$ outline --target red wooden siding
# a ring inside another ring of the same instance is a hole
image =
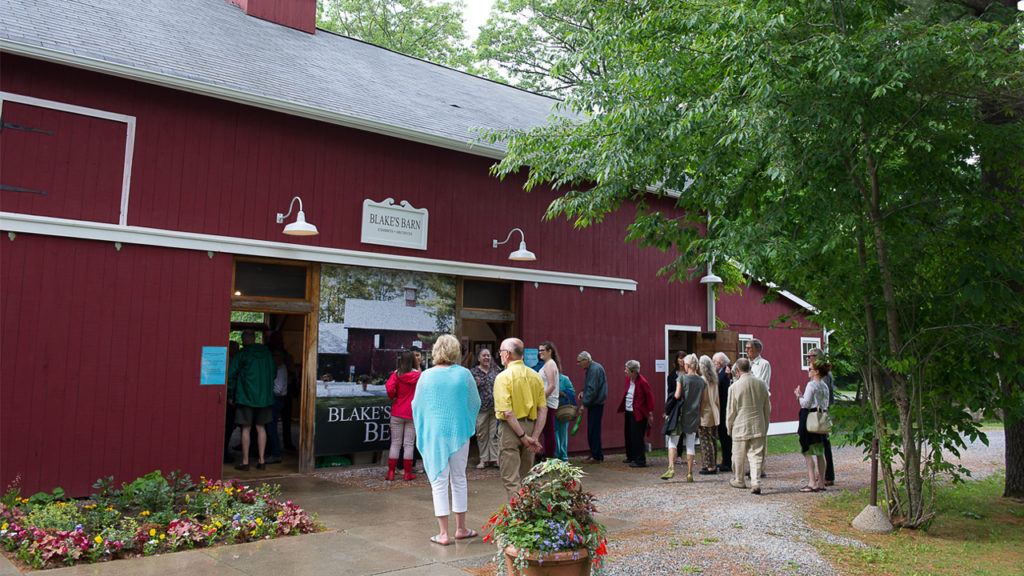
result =
[[[799,405],[792,392],[796,385],[803,386],[808,380],[806,372],[801,367],[800,337],[812,337],[821,338],[821,328],[810,323],[801,315],[792,313],[797,308],[790,300],[779,297],[764,303],[766,289],[754,284],[739,295],[729,294],[720,296],[717,306],[718,317],[727,324],[729,329],[744,334],[751,334],[764,344],[763,357],[770,362],[772,368],[771,387],[772,421],[794,421],[798,419]],[[793,324],[799,323],[800,328],[792,329],[774,326],[780,317],[791,315]],[[727,351],[731,359],[735,360],[738,350]]]
[[[492,160],[130,81],[6,55],[0,79],[8,91],[136,116],[137,126],[128,221],[129,225],[470,262],[505,265],[513,245],[491,249],[490,240],[518,226],[524,230],[529,247],[538,254],[539,261],[516,266],[607,276],[628,276],[640,251],[633,247],[623,248],[624,226],[632,217],[628,212],[588,230],[575,230],[569,223],[541,221],[553,193],[541,190],[523,195],[520,178],[496,179],[487,174]],[[389,197],[431,210],[428,251],[360,244],[360,225],[363,199],[382,200]],[[307,219],[319,227],[319,236],[288,237],[273,216],[286,210],[293,195],[302,196]],[[653,202],[658,209],[668,209],[669,203]]]
[[[118,252],[112,243],[19,234],[13,242],[5,236],[0,244],[0,292],[3,296],[0,324],[0,484],[5,485],[20,474],[24,494],[60,485],[73,495],[87,494],[96,478],[112,474],[122,481],[157,468],[218,477],[223,434],[224,386],[199,386],[200,347],[226,344],[229,322],[231,256],[218,254],[211,260],[206,253],[127,245]]]
[[[567,375],[581,388],[582,372],[574,362],[576,353],[586,349],[607,369],[610,387],[605,428],[606,447],[622,447],[622,418],[612,414],[622,393],[624,361],[638,359],[661,408],[664,374],[654,372],[655,360],[665,357],[665,324],[702,326],[706,322],[705,291],[698,283],[669,283],[655,274],[673,255],[624,243],[626,227],[634,215],[628,206],[591,229],[576,230],[568,223],[541,220],[554,192],[541,190],[525,195],[516,176],[500,182],[487,174],[492,160],[66,67],[5,55],[0,80],[7,91],[135,116],[137,120],[129,225],[504,266],[514,244],[492,249],[489,241],[519,226],[539,260],[516,267],[630,278],[639,282],[635,292],[522,283],[519,325],[528,347],[550,338],[560,350]],[[41,486],[52,479],[81,488],[102,474],[132,475],[157,467],[218,474],[222,412],[217,389],[198,387],[198,346],[222,343],[228,326],[230,257],[130,246],[117,253],[110,244],[20,236],[13,244],[3,239],[3,441],[3,481],[11,478],[13,465],[27,469]],[[760,337],[773,367],[773,420],[796,420],[792,387],[803,382],[799,362],[801,331],[769,327],[774,319],[797,308],[785,299],[762,305],[760,287],[722,297],[717,310],[730,329]],[[431,210],[428,251],[360,244],[361,201],[389,197]],[[286,237],[274,219],[294,195],[301,195],[308,220],[319,227],[320,236]],[[88,442],[76,453],[55,439],[70,435]],[[571,450],[586,449],[584,433],[570,439]],[[97,184],[80,178],[83,194],[97,194]],[[670,201],[651,199],[653,209],[672,211]],[[82,218],[76,211],[62,208],[55,216]],[[72,274],[74,283],[53,282]],[[90,433],[73,435],[78,424]],[[26,211],[4,204],[2,210]]]
[[[51,133],[5,128],[0,132],[0,181],[5,185],[45,192],[45,195],[24,192],[0,191],[0,209],[6,211],[93,221],[117,223],[120,209],[126,134],[125,123],[6,101],[3,105],[3,121]]]

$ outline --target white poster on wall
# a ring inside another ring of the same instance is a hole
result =
[[[668,364],[667,360],[663,359],[655,359],[655,368],[656,372],[663,373],[667,372]]]
[[[423,250],[427,250],[428,224],[429,214],[426,208],[415,208],[403,199],[397,206],[392,198],[387,198],[379,203],[365,198],[363,205],[361,232],[361,242],[365,243]]]

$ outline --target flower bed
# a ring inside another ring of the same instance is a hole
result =
[[[165,477],[157,470],[116,489],[111,477],[99,480],[93,487],[97,491],[86,500],[65,499],[61,489],[22,498],[17,487],[9,489],[0,500],[0,547],[10,556],[35,569],[150,555],[224,544],[240,543],[289,535],[315,532],[322,529],[314,517],[290,501],[279,501],[280,486],[267,484],[252,486],[234,480],[216,481],[203,478],[195,485],[188,475],[171,474]]]

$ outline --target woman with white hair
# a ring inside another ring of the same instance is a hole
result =
[[[718,386],[718,377],[711,357],[704,355],[699,358],[700,373],[706,384],[702,395],[700,411],[700,424],[698,430],[702,455],[702,467],[699,473],[703,475],[708,474],[717,474],[717,458],[715,442],[720,416]]]
[[[666,419],[663,431],[666,436],[669,458],[669,468],[660,478],[667,480],[673,478],[675,461],[679,439],[684,437],[687,456],[687,482],[693,482],[692,470],[695,457],[695,441],[700,419],[700,402],[706,385],[703,378],[699,375],[699,362],[696,354],[686,354],[682,351],[676,354],[677,372],[669,377],[669,383],[675,375],[675,391],[666,406],[667,411],[671,410]]]
[[[476,417],[481,403],[475,380],[469,370],[458,364],[461,354],[459,341],[452,335],[439,336],[432,349],[433,367],[423,372],[418,381],[412,405],[413,420],[416,432],[416,444],[423,458],[423,466],[431,485],[435,514],[440,532],[429,540],[445,547],[454,541],[449,536],[449,513],[454,511],[456,518],[455,540],[475,537],[477,532],[466,527],[466,514],[468,507],[468,489],[466,475],[470,440],[475,430]],[[449,486],[451,490],[451,506],[449,506]]]
[[[624,414],[624,428],[626,448],[626,461],[630,467],[646,467],[646,448],[644,439],[648,429],[653,422],[653,394],[647,379],[640,374],[640,363],[635,360],[628,360],[625,365],[626,384],[624,394],[617,411]]]

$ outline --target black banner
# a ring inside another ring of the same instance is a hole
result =
[[[359,397],[329,397],[317,399],[314,450],[316,456],[346,454],[387,449],[390,445],[390,434],[391,400],[385,396],[361,396]]]

